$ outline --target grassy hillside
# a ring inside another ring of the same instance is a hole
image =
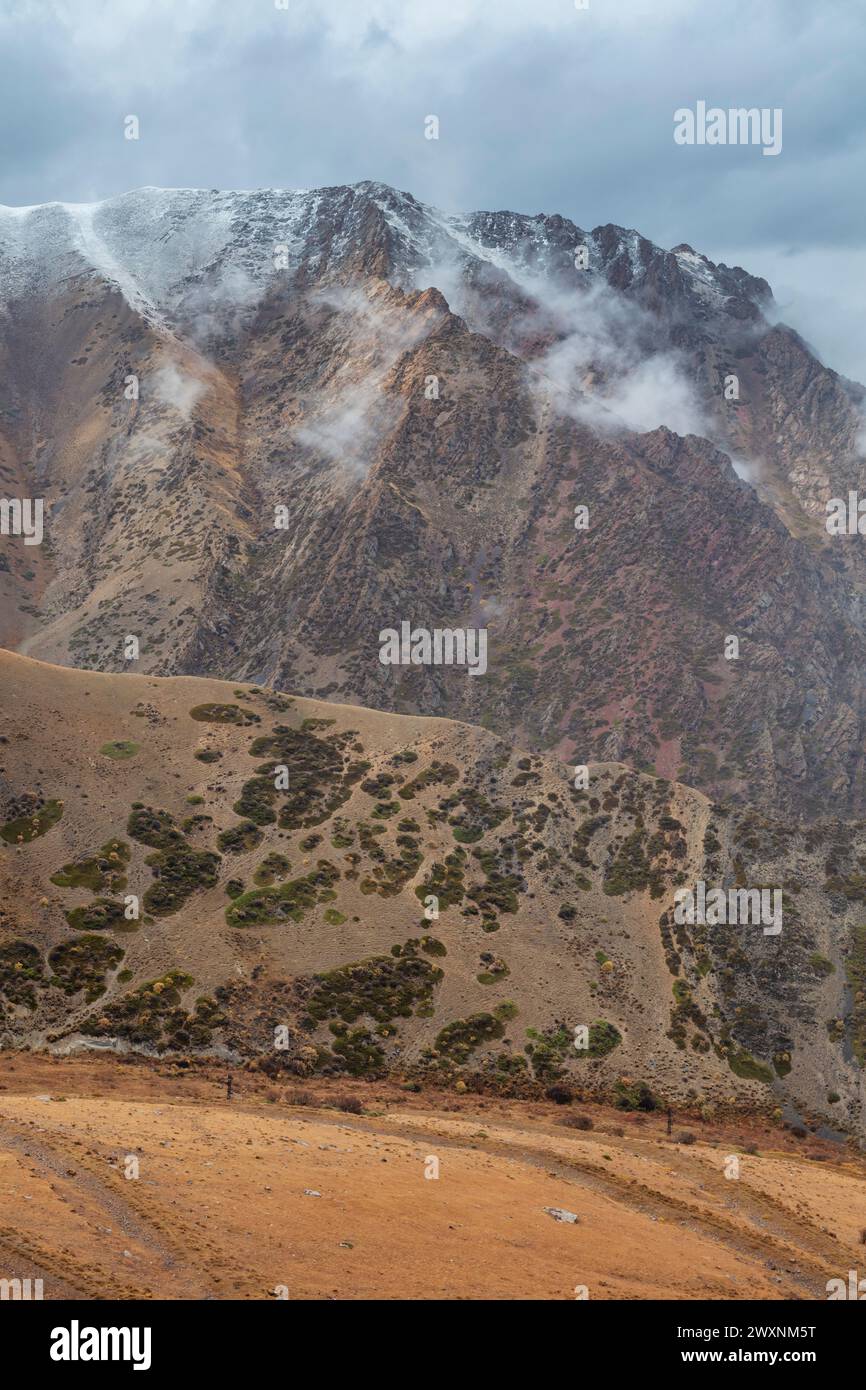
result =
[[[588,791],[574,790],[570,769],[549,758],[523,755],[489,732],[446,720],[397,716],[206,679],[103,674],[49,666],[3,652],[0,667],[6,711],[0,766],[0,1037],[4,1045],[223,1056],[274,1075],[384,1077],[530,1096],[557,1084],[639,1108],[671,1099],[714,1110],[745,1102],[776,1111],[787,1098],[844,1126],[858,1120],[860,1006],[847,983],[856,980],[858,828],[832,823],[802,832],[763,817],[712,805],[696,791],[613,764],[592,765]],[[673,893],[701,878],[711,883],[781,886],[785,892],[785,930],[774,939],[754,927],[682,927],[673,922]]]

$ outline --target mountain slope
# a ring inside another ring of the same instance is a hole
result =
[[[563,217],[506,213],[447,216],[378,183],[345,188],[244,193],[143,189],[99,205],[0,210],[0,360],[6,405],[0,418],[0,482],[8,495],[46,497],[46,540],[41,548],[4,536],[0,574],[0,641],[36,657],[105,670],[224,675],[387,709],[460,717],[574,759],[617,759],[698,785],[715,797],[813,815],[828,802],[856,814],[864,806],[864,564],[857,538],[826,536],[824,503],[863,483],[861,390],[820,365],[791,330],[772,324],[769,287],[741,270],[714,265],[685,245],[665,252],[633,231],[605,225],[587,233]],[[429,666],[385,669],[378,660],[379,632],[404,620],[426,627],[488,626],[491,656],[484,679]],[[589,530],[574,530],[575,507],[589,507]],[[124,660],[126,637],[139,639],[137,664]],[[738,375],[739,401],[724,399],[729,375]],[[726,638],[739,639],[739,659],[725,660]]]
[[[790,1102],[846,1127],[859,1121],[866,1040],[864,941],[859,919],[865,828],[832,820],[804,831],[753,812],[732,814],[688,788],[610,764],[592,765],[589,791],[574,791],[561,764],[514,750],[492,733],[450,721],[392,715],[202,679],[110,675],[52,667],[0,652],[0,673],[8,704],[0,769],[0,987],[3,1043],[224,1055],[274,1074],[378,1076],[389,1073],[524,1095],[561,1078],[589,1094],[633,1096],[638,1081],[664,1099],[716,1107],[747,1103],[771,1110]],[[703,879],[708,885],[783,888],[784,929],[768,936],[758,926],[683,926],[673,920],[674,891]],[[579,1026],[588,1028],[588,1053],[573,1046]],[[274,773],[285,767],[289,788],[277,790]]]

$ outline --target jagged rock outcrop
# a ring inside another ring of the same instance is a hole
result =
[[[715,265],[686,245],[665,252],[635,232],[608,225],[587,233],[563,217],[491,212],[449,217],[379,183],[304,192],[231,193],[145,189],[93,206],[0,210],[0,481],[5,495],[46,498],[46,536],[42,547],[4,536],[0,572],[0,641],[36,657],[105,670],[218,674],[405,712],[454,714],[580,762],[612,757],[704,787],[712,796],[814,815],[831,801],[840,813],[863,810],[866,720],[862,537],[828,537],[823,525],[826,501],[863,483],[861,389],[820,364],[794,332],[769,320],[770,288],[741,269]],[[381,666],[378,633],[405,620],[426,627],[487,626],[490,659],[483,679],[452,668]],[[575,530],[575,506],[589,507],[589,529]],[[124,642],[135,635],[141,655],[127,663]],[[726,638],[738,638],[739,657],[726,660]]]

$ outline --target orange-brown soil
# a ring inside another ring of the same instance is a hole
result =
[[[275,1086],[254,1074],[236,1073],[231,1103],[220,1070],[212,1065],[189,1069],[104,1058],[6,1054],[0,1074],[0,1277],[42,1277],[48,1299],[574,1299],[584,1287],[590,1299],[822,1299],[828,1278],[842,1277],[862,1259],[866,1206],[863,1158],[851,1150],[745,1119],[707,1124],[676,1118],[671,1139],[663,1117],[626,1115],[598,1105],[563,1107],[360,1083]],[[588,1115],[594,1127],[579,1131],[561,1122],[573,1113]],[[576,1223],[557,1221],[545,1208],[561,1208],[579,1217]],[[361,1115],[339,1109],[348,1097],[363,1104]],[[732,1154],[739,1158],[739,1178],[724,1176]],[[138,1159],[138,1177],[126,1178],[130,1156]],[[685,1128],[696,1136],[692,1144],[677,1140]]]

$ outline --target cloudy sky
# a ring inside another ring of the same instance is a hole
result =
[[[610,221],[636,228],[664,247],[686,241],[716,260],[739,263],[771,280],[783,313],[835,368],[866,382],[866,249],[864,245],[866,9],[858,0],[594,0],[583,10],[572,0],[5,0],[0,21],[1,202],[90,201],[145,184],[226,188],[305,187],[378,178],[448,209],[501,208],[565,213],[586,229]],[[673,141],[673,111],[702,100],[710,105],[783,108],[783,149],[775,159],[750,146],[680,146]],[[133,113],[140,120],[140,140],[124,139],[124,118]],[[440,139],[424,139],[424,120],[438,115]]]

